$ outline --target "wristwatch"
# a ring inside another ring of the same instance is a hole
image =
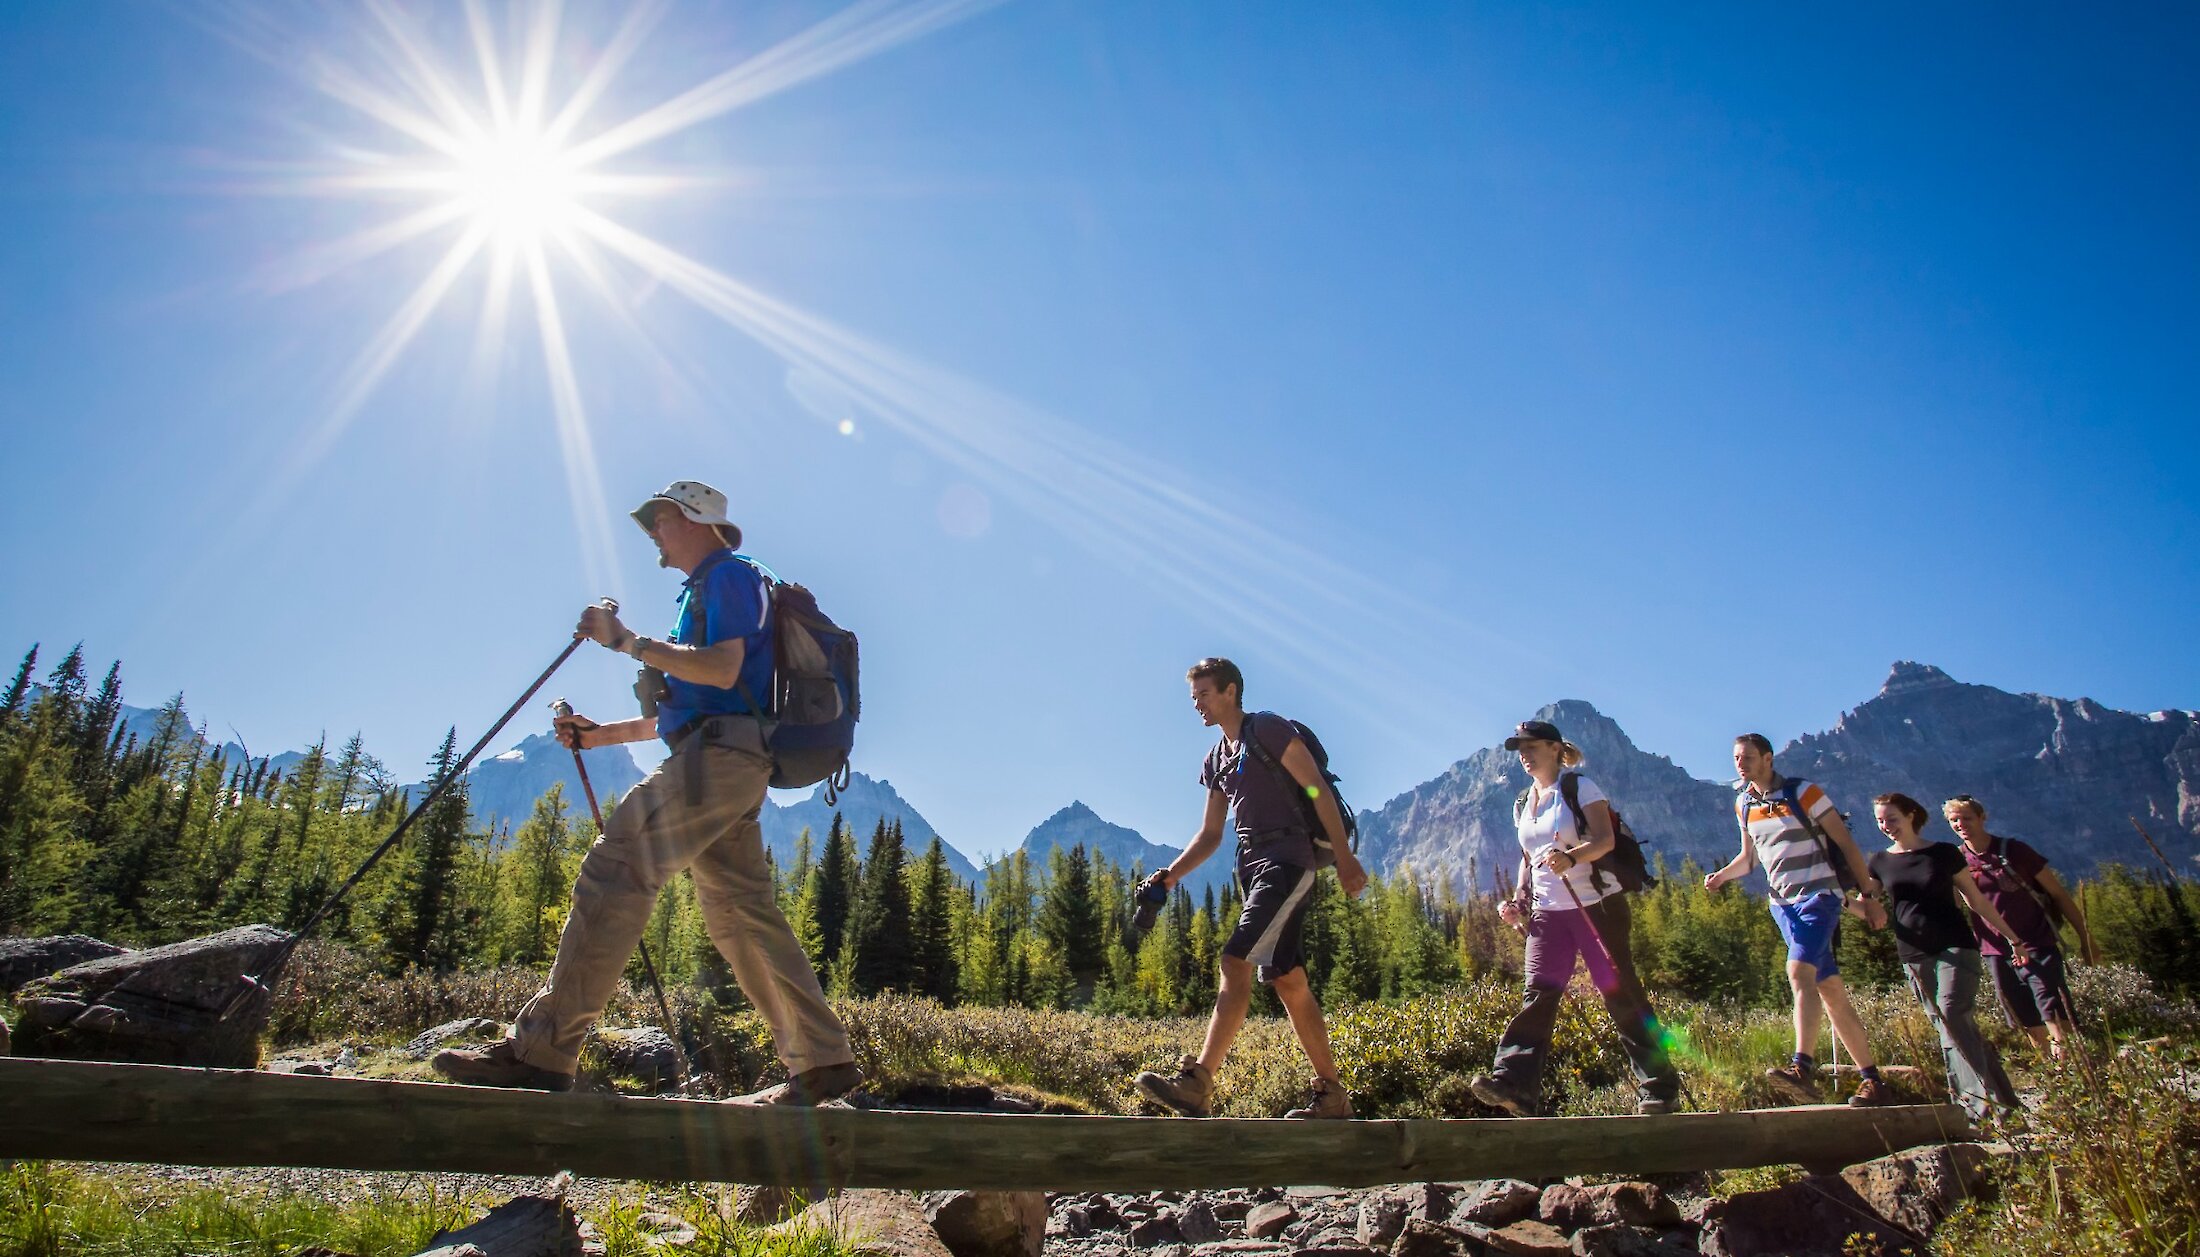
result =
[[[653,639],[637,634],[632,634],[623,651],[638,661],[642,660],[643,652],[648,645],[653,644]]]

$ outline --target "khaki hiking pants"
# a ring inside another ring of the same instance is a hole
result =
[[[827,1004],[813,968],[779,908],[757,821],[771,770],[769,759],[742,750],[710,745],[683,745],[620,801],[582,863],[552,969],[544,985],[521,1012],[514,1031],[518,1059],[543,1069],[571,1074],[588,1028],[598,1019],[642,937],[662,888],[681,868],[689,868],[707,933],[729,964],[741,989],[766,1019],[790,1076],[820,1066],[850,1062],[854,1057],[843,1027]]]

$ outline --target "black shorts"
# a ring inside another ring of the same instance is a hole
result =
[[[1986,965],[2005,1013],[2013,1025],[2026,1029],[2043,1027],[2051,1020],[2074,1022],[2063,957],[2058,950],[2035,952],[2031,964],[2017,967],[2008,956],[1985,956]]]
[[[1317,873],[1311,869],[1281,861],[1254,859],[1241,862],[1236,873],[1244,904],[1237,925],[1222,949],[1224,954],[1253,961],[1260,981],[1269,983],[1303,965],[1302,937],[1304,920]]]

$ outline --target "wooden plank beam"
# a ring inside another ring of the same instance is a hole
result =
[[[592,1177],[776,1184],[805,1188],[1152,1190],[1299,1184],[1356,1187],[1405,1182],[1722,1169],[1786,1163],[1839,1167],[1903,1148],[1971,1137],[1961,1110],[1951,1105],[1856,1109],[1822,1106],[1750,1112],[1539,1119],[1295,1121],[1283,1119],[1175,1119],[749,1108],[710,1102],[579,1095],[205,1069],[0,1058],[0,1158],[548,1175],[564,1168]]]

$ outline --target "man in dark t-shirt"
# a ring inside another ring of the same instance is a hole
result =
[[[1300,945],[1304,916],[1319,867],[1311,822],[1295,791],[1312,801],[1346,894],[1357,897],[1368,878],[1350,848],[1335,793],[1291,722],[1274,714],[1243,711],[1243,673],[1227,659],[1209,658],[1189,669],[1190,694],[1203,722],[1222,734],[1200,770],[1208,800],[1201,828],[1183,854],[1147,881],[1166,892],[1216,852],[1230,819],[1236,838],[1236,877],[1244,899],[1239,921],[1222,949],[1219,992],[1201,1054],[1183,1058],[1176,1073],[1142,1072],[1135,1081],[1142,1093],[1185,1116],[1209,1116],[1215,1077],[1248,1013],[1253,980],[1270,983],[1283,1005],[1315,1073],[1310,1103],[1285,1114],[1298,1119],[1351,1117],[1350,1099],[1337,1074],[1322,1014],[1306,976]]]

